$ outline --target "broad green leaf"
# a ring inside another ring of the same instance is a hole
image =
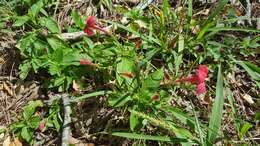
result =
[[[44,4],[42,0],[38,0],[38,2],[37,2],[31,6],[31,7],[28,12],[29,16],[34,19],[38,14],[43,6],[44,6]]]
[[[87,37],[83,37],[83,41],[87,43],[89,48],[92,49],[96,46],[95,45],[93,41],[89,38]]]
[[[121,85],[122,85],[123,82],[127,82],[126,83],[130,88],[132,84],[133,85],[134,76],[135,76],[136,65],[134,60],[124,57],[123,57],[121,61],[117,64],[117,69],[116,67],[117,74],[116,76],[118,84]],[[125,73],[132,74],[133,76],[133,78],[128,77],[121,74],[121,73]]]
[[[53,33],[60,33],[60,30],[58,24],[57,25],[56,21],[49,17],[47,18],[43,17],[45,18],[41,18],[40,21],[42,26],[47,27],[50,32]]]
[[[24,24],[31,19],[30,18],[30,17],[26,15],[22,16],[17,16],[15,21],[13,25],[14,26],[18,27],[23,25]]]
[[[54,85],[54,87],[55,87],[59,86],[63,84],[65,80],[65,77],[63,76],[57,78],[55,78]]]
[[[47,41],[49,44],[53,49],[54,50],[61,48],[59,49],[65,49],[70,48],[67,44],[67,43],[60,39],[56,37],[50,37],[46,39],[48,40]]]
[[[221,65],[220,64],[218,71],[217,81],[216,90],[216,95],[212,109],[212,112],[210,118],[209,126],[208,130],[207,141],[209,145],[213,145],[213,144],[219,133],[219,130],[221,126],[222,115],[223,111],[224,100],[223,81],[223,77],[221,67]]]
[[[137,116],[131,113],[130,114],[130,121],[129,119],[130,127],[131,131],[135,131],[135,127],[137,126],[138,122],[138,118],[136,117]]]
[[[74,8],[72,11],[72,16],[74,23],[75,21],[76,26],[80,28],[81,29],[83,29],[85,25],[82,19],[78,13]]]
[[[27,124],[30,125],[30,128],[35,129],[37,129],[39,126],[39,124],[41,120],[42,119],[38,116],[34,116],[32,117],[28,120]]]
[[[163,73],[163,68],[162,68],[160,69],[159,69],[150,74],[144,81],[142,84],[141,90],[145,90],[154,91],[158,89],[160,85],[162,78],[163,80],[164,71]]]
[[[118,92],[115,94],[110,96],[108,101],[109,105],[113,106],[114,107],[120,107],[125,105],[128,101],[132,100],[132,98],[126,93],[122,93]]]
[[[49,67],[49,71],[50,75],[56,75],[60,76],[61,72],[60,66],[57,64],[51,64]],[[60,78],[56,80],[62,79]],[[55,80],[55,82],[59,82],[57,81]]]
[[[52,59],[50,60],[56,64],[54,65],[60,65],[62,63],[64,55],[66,52],[65,53],[66,50],[61,48],[57,48],[51,55],[50,59]]]
[[[251,125],[251,124],[246,122],[242,127],[242,128],[239,134],[241,141],[243,139],[245,135],[248,131],[249,129],[253,127],[253,125]]]
[[[30,142],[32,138],[31,132],[29,131],[27,127],[23,127],[21,131],[21,137],[28,142]]]
[[[20,70],[19,75],[20,79],[24,80],[27,76],[31,68],[32,67],[30,62],[28,61],[26,62],[22,62],[24,63],[20,64],[19,69]]]
[[[24,108],[23,113],[23,117],[27,120],[28,120],[32,117],[35,112],[37,107],[43,107],[43,105],[42,101],[38,100],[34,101],[30,101],[26,107]]]

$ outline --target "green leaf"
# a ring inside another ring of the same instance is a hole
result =
[[[212,112],[210,118],[208,133],[207,138],[208,141],[207,141],[209,145],[213,145],[214,142],[218,135],[220,127],[221,127],[222,114],[224,102],[223,84],[223,78],[222,74],[221,65],[219,67],[217,80],[216,91],[216,95],[212,110]]]
[[[30,128],[35,129],[37,129],[41,120],[42,119],[38,116],[34,116],[32,117],[31,117],[27,123],[29,126],[30,124]]]
[[[65,49],[70,48],[67,44],[67,43],[60,39],[56,37],[50,37],[46,39],[48,40],[47,41],[49,44],[53,49],[54,50],[61,48],[59,49]]]
[[[220,14],[221,10],[225,7],[228,2],[228,0],[223,0],[219,1],[219,2],[216,8],[212,11],[207,20],[206,23],[210,21],[216,16]]]
[[[160,127],[165,129],[173,133],[179,138],[185,139],[188,140],[194,140],[195,138],[188,130],[181,128],[180,128],[176,126],[172,123],[171,123],[166,120],[162,120],[158,118],[155,118],[151,116],[141,112],[133,110],[128,110],[133,114],[134,114],[139,117],[146,119],[153,124],[157,126],[161,126]]]
[[[92,97],[105,95],[113,93],[110,91],[97,91],[95,92],[89,93],[79,97],[75,97],[70,100],[70,102],[78,102],[78,101]]]
[[[184,113],[179,109],[178,108],[166,107],[167,108],[162,108],[163,111],[170,113],[184,124],[187,125],[192,126],[190,127],[194,127],[196,123],[195,124],[195,120],[196,119],[192,118],[186,114]]]
[[[22,16],[18,16],[17,15],[16,20],[13,25],[13,26],[17,27],[21,26],[26,23],[26,22],[30,20],[30,17],[26,15]]]
[[[254,120],[259,121],[260,121],[260,112],[256,112],[255,115]]]
[[[40,20],[41,24],[43,27],[47,27],[50,32],[55,33],[60,33],[60,30],[58,24],[57,25],[56,21],[49,17],[47,18],[43,17],[45,18],[41,18]]]
[[[56,114],[54,117],[53,115],[53,121],[52,121],[54,125],[54,126],[57,130],[58,131],[59,131],[61,126],[57,116]]]
[[[114,107],[120,107],[125,105],[128,101],[132,100],[131,96],[128,95],[130,94],[118,92],[115,94],[110,96],[108,101],[109,105],[113,106]]]
[[[124,57],[117,65],[116,71],[117,69],[117,76],[116,74],[117,81],[119,85],[122,85],[123,82],[126,82],[128,86],[132,86],[131,85],[133,82],[134,78],[130,78],[122,75],[119,73],[126,73],[133,74],[134,76],[135,72],[136,69],[135,68],[136,66],[135,61],[132,60]]]
[[[42,0],[38,0],[38,2],[37,2],[31,6],[31,7],[28,12],[28,15],[32,18],[34,19],[38,14],[43,6],[44,6],[44,4]]]
[[[32,138],[32,134],[31,133],[28,129],[27,127],[23,127],[21,133],[21,137],[28,142],[30,142]]]
[[[62,85],[65,81],[66,78],[63,76],[59,76],[61,77],[55,78],[54,84],[54,88],[55,87]]]
[[[245,61],[241,61],[239,64],[243,67],[254,80],[259,81],[260,81],[260,67],[258,67],[255,65],[249,62]]]
[[[83,23],[82,19],[78,13],[74,8],[72,11],[72,16],[74,23],[75,21],[76,26],[80,28],[81,29],[83,29],[85,26],[84,21]]]
[[[19,75],[20,79],[24,80],[27,76],[31,68],[31,63],[29,61],[25,61],[27,62],[22,62],[24,63],[20,64],[19,69],[20,70]]]
[[[130,114],[130,122],[129,120],[130,124],[130,127],[131,131],[136,131],[134,130],[135,128],[138,124],[138,120],[137,116],[131,113]]]
[[[50,75],[59,75],[60,77],[61,71],[60,66],[57,64],[53,64],[49,66],[49,71]],[[57,78],[57,80],[58,80],[58,79]],[[55,81],[56,83],[56,80]]]
[[[253,125],[251,125],[251,124],[246,122],[243,126],[239,134],[241,141],[243,139],[245,135],[248,131],[249,129],[253,127]]]
[[[26,107],[24,108],[23,113],[23,117],[27,120],[29,120],[33,115],[34,114],[37,107],[43,107],[43,105],[42,101],[38,100],[34,101],[30,101]]]
[[[162,141],[171,142],[171,138],[167,136],[154,136],[150,135],[138,134],[133,133],[121,132],[114,132],[110,133],[111,135],[121,137],[132,139],[136,139],[147,140]]]
[[[153,91],[157,90],[160,86],[161,81],[163,78],[164,73],[163,72],[163,68],[162,68],[158,70],[157,70],[152,73],[146,78],[142,84],[141,90],[146,90]]]
[[[83,37],[83,41],[87,43],[89,48],[92,49],[96,46],[95,45],[93,41],[89,38],[87,37]]]

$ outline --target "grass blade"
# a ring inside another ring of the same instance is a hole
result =
[[[134,133],[122,132],[113,132],[109,134],[112,134],[110,135],[121,137],[132,139],[136,139],[147,140],[162,141],[170,142],[171,140],[171,138],[167,136],[156,136],[150,135],[138,134]]]
[[[96,92],[95,92],[83,95],[84,96],[76,97],[70,100],[70,102],[76,102],[80,100],[81,100],[91,97],[104,95],[113,93],[110,91],[98,91]]]
[[[217,83],[216,88],[216,94],[215,101],[213,105],[212,112],[210,119],[208,133],[207,139],[208,145],[213,145],[214,142],[218,134],[219,130],[221,126],[222,113],[223,109],[224,100],[223,85],[223,78],[221,69],[221,65],[220,64],[218,71]]]

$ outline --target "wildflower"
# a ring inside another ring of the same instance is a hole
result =
[[[96,66],[97,68],[97,65],[93,63],[89,60],[85,59],[81,59],[80,61],[80,65],[87,65],[95,68]]]
[[[86,25],[84,29],[84,32],[89,36],[93,36],[94,34],[94,29],[97,30],[101,31],[107,34],[108,34],[108,32],[97,24],[96,17],[94,16],[90,16],[86,21]]]
[[[193,84],[196,84],[197,85],[196,90],[196,94],[199,95],[205,92],[206,92],[206,88],[205,81],[208,75],[208,67],[205,65],[199,65],[198,70],[197,68],[196,74],[189,77],[187,77],[176,80],[176,82],[189,82]]]
[[[40,122],[38,127],[40,131],[43,131],[45,127],[45,121],[43,120],[41,121]]]

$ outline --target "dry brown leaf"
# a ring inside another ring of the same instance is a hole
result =
[[[11,142],[11,139],[9,135],[3,142],[3,146],[9,146]]]
[[[7,93],[11,96],[13,96],[13,92],[11,88],[4,82],[3,85],[3,89],[7,91]]]
[[[69,143],[74,145],[77,146],[96,146],[92,143],[84,143],[77,139],[72,137],[69,138]]]
[[[72,88],[76,91],[80,91],[80,86],[74,79],[73,82]]]
[[[249,94],[245,94],[242,96],[244,100],[245,100],[250,104],[254,104],[254,102],[252,98]]]
[[[23,146],[18,137],[16,137],[13,142],[11,142],[9,146]]]

